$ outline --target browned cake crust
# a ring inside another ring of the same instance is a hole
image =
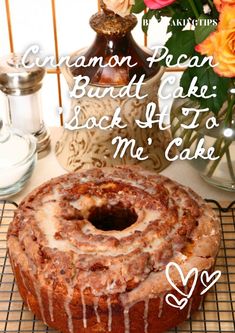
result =
[[[176,295],[166,278],[165,269],[169,262],[178,262],[185,276],[194,266],[198,269],[200,274],[203,270],[212,271],[219,248],[220,234],[218,221],[210,207],[192,191],[166,178],[138,168],[118,167],[112,168],[96,169],[65,175],[51,180],[33,191],[20,205],[10,226],[8,234],[8,246],[11,263],[22,298],[31,310],[48,325],[66,333],[86,332],[141,333],[163,332],[183,321],[198,307],[202,300],[201,292],[203,287],[199,279],[194,292],[187,306],[182,310],[171,307],[165,301],[165,295],[170,292]],[[178,272],[173,270],[172,275],[173,282],[184,291]]]

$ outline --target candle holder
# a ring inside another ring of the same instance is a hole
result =
[[[25,65],[22,60],[22,55],[13,53],[8,56],[1,59],[0,62],[0,89],[6,97],[7,103],[7,110],[6,121],[8,125],[31,134],[34,135],[37,140],[37,152],[41,154],[46,149],[49,147],[50,141],[49,133],[45,127],[42,116],[41,93],[42,81],[45,74],[45,69],[37,67],[32,65],[29,59]]]

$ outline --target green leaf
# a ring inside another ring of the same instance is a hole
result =
[[[190,70],[189,68],[184,71],[182,77],[181,75],[180,86],[183,88],[184,94],[187,94],[188,91],[193,77],[191,69]]]
[[[146,8],[146,4],[145,6],[144,0],[135,0],[135,3],[132,8],[132,13],[138,14],[145,10]]]
[[[168,27],[167,32],[173,32],[173,33],[181,31],[184,29],[186,24],[183,23],[187,23],[183,20],[187,21],[188,15],[187,13],[175,13],[172,17],[169,23]]]
[[[147,14],[145,13],[142,18],[142,31],[145,33],[149,32],[148,31],[149,25],[149,21],[151,21],[147,18]]]
[[[217,25],[212,22],[209,26],[208,23],[209,17],[203,14],[199,17],[194,33],[195,33],[195,38],[196,44],[198,44],[202,42],[204,40],[216,29]]]
[[[191,6],[188,0],[180,0],[179,3],[176,3],[176,6],[179,5],[183,8],[182,9],[188,12],[188,17],[190,17],[192,13],[192,17],[194,17]]]
[[[144,33],[147,33],[149,27],[149,23],[152,18],[154,17],[155,13],[155,11],[153,10],[149,10],[143,15],[142,20],[142,29]]]
[[[199,98],[192,95],[188,97],[192,100],[196,100],[200,103],[200,108],[209,108],[213,113],[217,114],[221,108],[223,104],[227,99],[227,94],[230,80],[219,76],[215,73],[212,67],[208,66],[201,67],[196,67],[188,68],[183,74],[181,80],[180,85],[184,90],[184,94],[188,93],[190,85],[192,81],[195,76],[197,77],[197,82],[196,84],[198,87],[197,95],[199,95],[203,85],[209,87],[206,93],[206,96],[213,94],[216,94],[216,97],[212,97],[207,99],[201,97]],[[217,89],[213,89],[214,86]],[[203,57],[198,57],[201,59]]]
[[[169,53],[173,55],[173,59],[171,63],[171,65],[176,64],[178,59],[182,54],[186,54],[189,59],[194,52],[194,48],[195,44],[194,33],[193,31],[181,31],[178,33],[172,34],[172,35],[168,40],[165,45],[169,50]],[[165,61],[161,64],[165,65]]]
[[[157,10],[156,10],[154,15],[157,21],[160,22],[162,17],[161,16],[159,11]]]
[[[195,4],[199,12],[199,13],[203,12],[203,2],[200,0],[195,0]]]

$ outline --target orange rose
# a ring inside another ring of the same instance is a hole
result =
[[[235,28],[235,3],[234,5],[234,6],[225,6],[223,10],[220,15],[219,21],[218,30],[227,30],[231,29],[234,30]],[[235,2],[235,0],[233,1]]]
[[[214,3],[218,11],[221,12],[222,9],[224,5],[235,5],[235,0],[214,0]]]
[[[224,6],[222,12],[220,16],[220,20],[217,31],[210,34],[208,38],[204,40],[201,44],[197,45],[195,49],[203,55],[213,56],[213,63],[218,65],[212,68],[218,75],[226,77],[235,77],[235,6]]]

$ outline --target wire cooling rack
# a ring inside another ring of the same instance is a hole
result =
[[[201,307],[190,319],[169,332],[186,333],[229,333],[235,333],[235,202],[231,203],[228,208],[222,208],[216,201],[210,200],[209,201],[218,214],[221,222],[222,232],[222,240],[221,249],[217,261],[216,269],[221,270],[222,274],[220,279],[210,291]],[[16,204],[11,202],[0,202],[0,333],[36,333],[57,332],[47,327],[32,314],[23,303],[16,286],[9,262],[6,249],[6,235],[9,224],[13,217]]]

